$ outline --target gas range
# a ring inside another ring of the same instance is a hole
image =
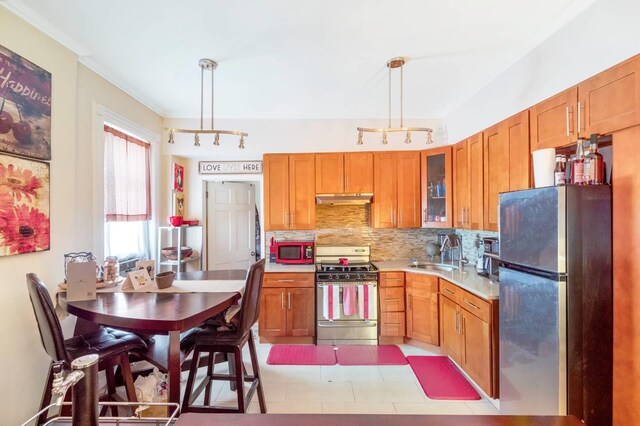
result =
[[[370,263],[349,263],[345,265],[333,262],[325,262],[316,264],[316,276],[317,282],[345,282],[368,281],[377,281],[378,277],[378,272],[376,267]]]

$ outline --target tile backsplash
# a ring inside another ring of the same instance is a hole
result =
[[[372,260],[418,259],[423,260],[427,259],[425,248],[428,241],[437,242],[437,235],[441,233],[451,233],[453,229],[427,229],[423,228],[403,229],[377,229],[370,227],[371,204],[364,205],[316,205],[316,229],[309,231],[267,231],[265,245],[267,254],[269,242],[272,236],[278,241],[289,240],[299,240],[303,241],[314,240],[319,245],[361,245],[370,246]],[[462,236],[464,254],[471,263],[475,261],[477,251],[475,245],[476,235],[484,236],[497,236],[496,232],[491,232],[456,229],[457,233]]]

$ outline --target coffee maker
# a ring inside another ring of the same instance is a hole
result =
[[[482,239],[484,250],[482,254],[483,271],[478,274],[493,279],[498,279],[499,275],[499,242],[498,238],[492,237],[484,237]]]

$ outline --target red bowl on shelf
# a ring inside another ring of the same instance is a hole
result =
[[[172,226],[177,227],[182,225],[184,221],[183,220],[183,216],[169,216],[168,219],[169,222]]]

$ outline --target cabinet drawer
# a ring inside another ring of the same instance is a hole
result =
[[[405,336],[405,312],[382,312],[380,318],[380,336],[397,337],[401,337]]]
[[[380,288],[380,312],[400,312],[405,310],[405,306],[404,287],[390,287],[388,288]]]
[[[461,288],[445,280],[440,279],[440,294],[457,303],[461,303],[462,299],[462,294],[465,292]]]
[[[315,274],[311,273],[265,273],[263,280],[263,287],[306,287],[313,288],[315,281]]]
[[[379,287],[403,287],[405,284],[405,276],[404,272],[381,272],[379,275]]]
[[[422,289],[430,291],[437,292],[438,290],[438,277],[436,276],[424,274],[414,273],[406,273],[406,285],[411,287],[415,289]]]
[[[470,293],[463,290],[461,296],[461,300],[459,303],[462,308],[479,318],[488,323],[491,323],[491,307],[490,303]]]

